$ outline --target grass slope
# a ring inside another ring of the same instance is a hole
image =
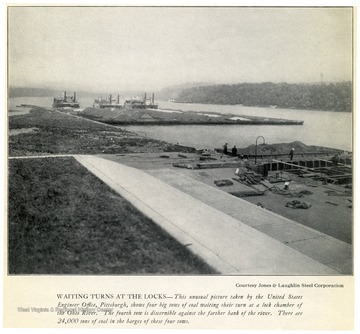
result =
[[[10,274],[105,274],[109,275],[124,274],[203,274],[214,273],[214,271],[133,207],[72,158],[43,158],[39,159],[22,159],[9,161],[9,224],[8,235],[9,251],[8,262]]]
[[[125,153],[150,152],[161,152],[171,149],[171,145],[161,141],[143,137],[134,133],[103,124],[99,124],[85,119],[78,118],[58,112],[51,111],[38,107],[29,112],[31,114],[13,116],[9,117],[9,130],[15,130],[30,128],[35,128],[34,133],[23,133],[9,137],[9,155],[14,156],[50,154],[91,154],[104,153],[108,154]]]

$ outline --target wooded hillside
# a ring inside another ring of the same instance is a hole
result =
[[[257,83],[247,83],[228,85],[198,86],[182,90],[177,99],[180,102],[186,102],[210,104],[228,104],[230,105],[241,104],[245,106],[259,106],[263,107],[274,106],[280,108],[337,111],[350,112],[352,109],[352,86],[351,82],[340,82],[342,83],[320,84]]]

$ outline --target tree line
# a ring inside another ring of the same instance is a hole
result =
[[[182,90],[178,96],[176,101],[209,104],[221,104],[234,105],[238,104],[246,106],[273,107],[291,109],[320,110],[350,112],[352,111],[352,82],[345,82],[321,84],[301,84],[273,83],[267,82],[265,83],[245,83],[229,85],[217,85],[193,87]]]

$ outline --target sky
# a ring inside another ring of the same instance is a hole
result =
[[[245,82],[332,82],[352,80],[352,8],[286,7],[137,7],[8,7],[8,81],[11,86],[51,88],[61,90],[115,91],[134,90],[159,90],[168,86],[194,82],[221,84],[231,84]]]

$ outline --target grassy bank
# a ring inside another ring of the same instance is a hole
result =
[[[40,158],[42,159],[10,160],[9,165],[9,228],[8,232],[9,252],[9,273],[14,274],[108,274],[200,274],[215,273],[209,267],[133,207],[85,169],[72,158]]]
[[[168,150],[172,150],[172,145],[167,143],[138,135],[135,133],[127,131],[111,126],[90,121],[85,119],[73,117],[69,115],[51,111],[41,108],[35,108],[28,115],[9,116],[9,130],[16,130],[33,128],[33,132],[10,135],[9,140],[9,156],[35,155],[50,154],[95,154],[102,153],[111,154],[122,153],[157,152],[162,152]]]

